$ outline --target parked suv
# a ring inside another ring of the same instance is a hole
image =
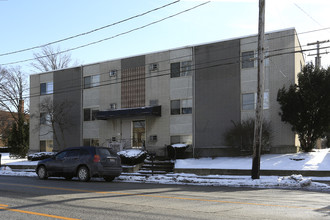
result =
[[[112,181],[113,179],[121,174],[122,170],[120,157],[114,152],[108,148],[102,147],[92,147],[76,147],[68,148],[58,153],[50,158],[39,161],[36,170],[37,175],[41,179],[46,179],[49,177],[63,177],[69,180],[77,176],[80,181],[89,181],[91,177],[103,177],[107,181]]]

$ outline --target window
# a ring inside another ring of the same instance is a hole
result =
[[[40,124],[43,125],[49,124],[51,123],[51,119],[49,114],[47,113],[40,113]]]
[[[186,99],[182,100],[171,100],[171,115],[189,114],[192,114],[192,99]]]
[[[182,114],[192,114],[192,99],[188,99],[186,100],[182,100]]]
[[[269,55],[269,51],[265,51],[264,56],[264,66],[267,67],[270,65]]]
[[[117,104],[115,103],[111,103],[110,106],[110,110],[113,110],[117,109]]]
[[[245,110],[253,110],[255,107],[255,94],[253,93],[249,93],[245,94],[242,94],[242,109]]]
[[[149,65],[149,69],[150,71],[154,71],[158,70],[158,63],[154,63]]]
[[[191,61],[184,61],[186,62],[182,62],[181,65],[181,76],[189,76],[191,75],[192,63]]]
[[[85,109],[84,110],[84,121],[92,121],[97,120],[96,117],[96,113],[100,110],[95,109],[87,108]]]
[[[181,143],[181,139],[180,136],[171,136],[170,139],[170,143],[172,144],[176,144]]]
[[[86,146],[99,146],[99,140],[97,139],[83,139],[83,145]]]
[[[170,143],[173,144],[183,143],[186,144],[192,144],[192,135],[181,135],[183,136],[177,135],[173,135],[175,136],[171,136],[170,139]]]
[[[267,91],[268,92],[264,92],[263,109],[269,109],[269,92]]]
[[[171,78],[186,76],[190,76],[192,73],[192,62],[190,61],[183,61],[185,62],[181,62],[171,63]]]
[[[180,113],[180,100],[171,100],[171,115],[179,115]]]
[[[90,76],[84,77],[84,88],[86,89],[98,86],[100,85],[100,75],[92,75],[94,76]]]
[[[242,109],[245,110],[254,110],[256,107],[257,93],[245,93],[247,94],[242,94]],[[263,109],[269,109],[269,92],[267,91],[264,92],[263,105]]]
[[[67,153],[67,151],[64,151],[56,155],[56,160],[62,160],[66,157]]]
[[[51,152],[53,149],[53,140],[41,140],[40,143],[40,152]]]
[[[156,99],[154,100],[150,100],[149,103],[150,106],[158,106],[158,100]]]
[[[178,77],[180,77],[180,63],[178,62],[176,63],[171,63],[171,78]]]
[[[254,56],[254,51],[249,51],[245,52],[242,52],[242,69],[247,68],[253,68],[254,66],[254,61],[255,63]]]
[[[65,154],[65,159],[74,159],[79,157],[80,151],[79,149],[74,149],[76,150],[71,150],[67,151],[66,156]]]
[[[41,83],[40,86],[40,95],[52,94],[53,92],[53,82],[48,82],[46,83]]]

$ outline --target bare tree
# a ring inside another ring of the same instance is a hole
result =
[[[40,121],[43,126],[47,126],[49,127],[48,131],[44,134],[41,135],[46,135],[50,133],[50,132],[53,133],[53,137],[55,142],[56,142],[58,148],[61,149],[65,148],[67,146],[65,138],[64,132],[72,126],[72,123],[70,122],[70,118],[68,118],[68,112],[71,111],[72,106],[70,102],[64,101],[63,102],[54,104],[54,103],[51,97],[45,97],[40,104],[40,111],[43,115]]]
[[[7,69],[0,67],[0,108],[5,111],[9,112],[17,123],[20,117],[25,115],[24,106],[24,99],[26,98],[28,89],[28,85],[25,74],[23,74],[19,66]]]
[[[24,101],[28,88],[26,77],[22,72],[19,67],[12,68],[8,68],[8,69],[0,67],[0,109],[9,113],[5,113],[10,115],[14,123],[10,124],[8,117],[6,122],[7,126],[3,129],[7,130],[7,134],[5,137],[8,143],[7,143],[10,148],[10,153],[15,156],[21,157],[25,157],[28,150],[28,125],[26,115],[24,109]]]
[[[43,72],[60,69],[66,68],[71,66],[72,61],[71,54],[67,52],[62,53],[59,46],[55,49],[49,45],[42,47],[41,52],[39,53],[34,53],[33,56],[34,54],[35,61],[30,64],[37,70]],[[77,61],[76,61],[72,64],[74,65],[78,65]]]

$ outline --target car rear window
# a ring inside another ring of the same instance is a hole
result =
[[[103,148],[99,148],[98,150],[99,154],[101,157],[116,156],[116,154],[115,153],[110,151],[110,149]]]

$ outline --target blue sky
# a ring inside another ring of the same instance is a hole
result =
[[[215,0],[203,6],[148,27],[90,46],[70,52],[72,57],[80,63],[85,64],[126,57],[157,51],[197,44],[256,34],[258,30],[258,0]],[[40,0],[0,0],[0,9],[1,29],[0,40],[1,44],[0,54],[44,44],[84,32],[116,22],[161,6],[174,1],[175,0],[122,0],[118,1],[110,0],[55,0],[50,1]],[[266,0],[266,31],[270,31],[295,27],[298,33],[330,27],[329,11],[330,1],[326,0]],[[181,0],[180,2],[149,14],[109,28],[57,44],[63,49],[68,49],[113,36],[153,22],[190,8],[207,1],[189,0]],[[306,46],[309,42],[321,41],[330,39],[330,29],[322,31],[316,31],[306,34],[299,34],[299,38],[305,49],[310,48]],[[39,51],[35,50],[0,57],[0,64],[18,61],[33,58],[32,54]],[[26,73],[33,73],[30,62],[18,63]],[[330,63],[330,54],[322,56],[322,64],[327,67]],[[315,59],[306,52],[306,61]],[[321,46],[330,46],[329,42]]]

